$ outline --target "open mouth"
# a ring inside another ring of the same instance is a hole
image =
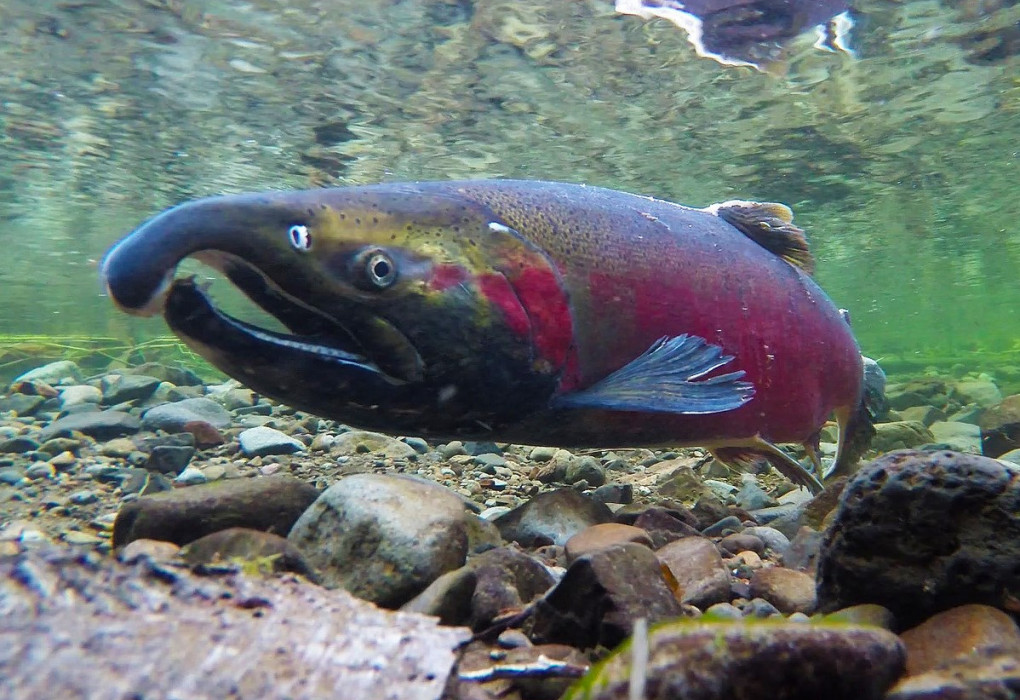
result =
[[[164,319],[176,333],[217,353],[264,362],[276,357],[280,362],[299,362],[309,360],[352,366],[378,374],[393,383],[420,382],[425,374],[421,357],[408,338],[389,322],[354,303],[342,303],[343,322],[284,293],[256,267],[238,258],[220,253],[206,252],[195,257],[219,270],[249,299],[284,326],[290,333],[266,329],[239,319],[218,308],[193,277],[175,279],[167,290],[163,310]]]

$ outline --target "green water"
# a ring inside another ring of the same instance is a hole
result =
[[[768,74],[697,57],[677,26],[618,14],[604,1],[461,0],[233,2],[9,0],[0,4],[0,331],[9,347],[26,341],[24,336],[112,338],[124,345],[167,334],[161,320],[137,320],[115,312],[96,282],[96,262],[108,246],[146,217],[183,199],[216,193],[395,180],[507,176],[584,182],[649,194],[698,206],[735,197],[788,202],[809,232],[822,285],[839,305],[850,309],[863,349],[896,370],[939,366],[1007,373],[1020,363],[1020,57],[1020,6],[1008,0],[908,0],[858,3],[858,57],[820,52],[804,36]]]

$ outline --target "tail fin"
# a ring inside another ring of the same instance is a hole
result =
[[[850,470],[867,450],[876,432],[874,426],[877,420],[887,412],[889,407],[885,394],[886,375],[875,360],[862,356],[864,370],[862,378],[863,390],[860,404],[852,411],[836,412],[837,423],[839,427],[839,438],[835,462],[824,476],[825,479],[849,474]]]

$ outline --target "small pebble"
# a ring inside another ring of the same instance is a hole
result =
[[[69,502],[75,505],[86,505],[94,503],[99,500],[99,496],[93,491],[87,490],[83,490],[72,493],[68,498]]]
[[[208,480],[205,474],[200,470],[198,468],[189,466],[182,471],[174,480],[175,483],[183,485],[193,485],[206,483]]]

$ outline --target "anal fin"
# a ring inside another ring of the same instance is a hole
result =
[[[744,371],[735,371],[707,378],[702,377],[734,360],[732,356],[723,354],[723,349],[699,337],[685,334],[674,337],[664,337],[657,341],[644,353],[626,365],[586,389],[555,397],[550,404],[552,408],[581,408],[644,412],[690,414],[711,414],[737,409],[752,399],[754,392],[753,384],[742,380]]]

